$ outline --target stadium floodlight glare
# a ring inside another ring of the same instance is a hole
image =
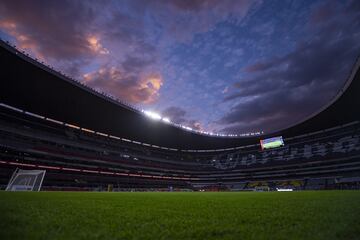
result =
[[[152,119],[157,120],[161,120],[162,118],[160,115],[154,112],[146,111],[144,111],[144,114]]]
[[[163,121],[169,123],[171,122],[169,118],[162,118]]]
[[[181,125],[182,128],[187,130],[190,131],[195,131],[193,129],[187,126]]]

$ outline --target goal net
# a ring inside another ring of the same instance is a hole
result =
[[[13,174],[7,186],[6,191],[40,191],[44,176],[45,176],[46,170],[28,170],[16,169]]]

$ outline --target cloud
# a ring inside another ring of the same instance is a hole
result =
[[[149,104],[155,102],[159,96],[159,90],[164,81],[161,72],[161,55],[164,47],[191,40],[198,33],[204,33],[228,16],[233,15],[238,19],[242,19],[256,2],[248,0],[230,1],[189,0],[162,1],[164,0],[150,1],[145,0],[121,2],[104,1],[100,3],[96,1],[73,1],[69,0],[59,1],[54,0],[42,1],[6,0],[0,2],[0,29],[4,32],[16,39],[17,45],[60,70],[113,95],[129,102]]]
[[[360,14],[360,2],[355,0],[353,0],[347,5],[346,10],[345,14],[346,13],[355,14]]]
[[[200,131],[204,130],[201,123],[199,121],[193,120],[189,120],[186,125],[194,130]]]
[[[263,131],[267,132],[279,129],[288,125],[292,122],[296,122],[305,117],[304,113],[310,113],[317,110],[333,93],[331,87],[322,89],[327,93],[319,95],[318,90],[322,88],[318,86],[304,86],[293,89],[280,89],[272,91],[267,94],[260,95],[249,99],[234,106],[231,111],[220,120],[220,123],[227,125],[220,131],[228,133],[244,133],[248,131]]]
[[[185,115],[186,115],[186,111],[183,109],[179,107],[177,107],[171,106],[173,107],[169,107],[162,111],[162,115],[166,117],[171,119],[171,121],[175,123],[182,124],[185,122],[186,122]]]
[[[38,55],[48,59],[51,58],[68,60],[71,59],[77,59],[80,57],[90,57],[93,53],[93,46],[89,38],[91,38],[92,30],[91,26],[96,16],[96,12],[88,5],[82,2],[68,1],[21,1],[16,0],[12,1],[2,1],[0,4],[0,27],[17,39],[20,48],[30,49]]]
[[[316,25],[327,22],[335,16],[336,16],[336,8],[338,7],[336,2],[327,2],[324,4],[319,5],[321,6],[316,7],[314,11],[311,13],[310,18],[310,23]]]
[[[269,60],[255,63],[244,68],[244,71],[250,73],[261,71],[264,71],[269,69],[276,65],[277,63],[282,61],[282,59],[274,58]]]
[[[226,94],[229,90],[229,87],[227,86],[222,90],[222,94]]]
[[[101,54],[109,54],[109,50],[102,46],[98,37],[94,36],[89,36],[87,39],[88,42],[90,46],[90,48],[93,52]]]
[[[162,111],[162,116],[169,118],[172,122],[183,125],[191,128],[195,130],[203,130],[203,128],[200,122],[196,120],[192,119],[188,119],[186,115],[187,115],[187,113],[183,108],[179,107],[171,106]]]
[[[304,118],[314,112],[329,101],[344,82],[348,75],[354,62],[360,53],[360,43],[358,39],[358,29],[360,29],[360,16],[344,16],[340,11],[337,17],[318,28],[311,32],[315,37],[301,39],[293,51],[283,56],[270,58],[256,62],[242,69],[244,78],[232,86],[237,92],[224,98],[226,102],[233,101],[234,105],[229,112],[219,119],[218,123],[224,126],[222,131],[228,133],[248,131],[248,129],[270,131],[283,128]]]
[[[98,70],[90,73],[84,74],[84,82],[89,86],[102,91],[108,93],[121,99],[129,102],[132,104],[139,104],[137,103],[149,104],[155,102],[159,96],[159,91],[163,83],[162,76],[158,73],[147,73],[140,76],[121,70],[121,66],[106,66],[108,65],[102,67]]]
[[[216,1],[208,0],[177,0],[173,1],[159,0],[152,3],[149,9],[158,13],[153,15],[157,22],[162,23],[161,30],[167,41],[170,39],[185,43],[190,42],[196,34],[207,32],[218,23],[224,21],[229,17],[233,17],[239,21],[245,17],[251,9],[259,5],[262,1],[240,0],[235,1],[231,0]]]

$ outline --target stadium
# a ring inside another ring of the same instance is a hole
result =
[[[117,189],[150,189],[166,190],[169,188],[189,190],[252,190],[258,187],[264,187],[272,190],[283,187],[302,190],[333,189],[359,189],[360,170],[358,160],[360,148],[359,135],[360,112],[352,110],[360,107],[359,91],[360,61],[355,64],[348,80],[335,99],[317,113],[302,122],[281,131],[265,136],[250,136],[242,138],[207,136],[159,121],[149,119],[141,112],[93,90],[30,58],[4,42],[1,42],[1,55],[4,66],[2,73],[1,93],[2,139],[1,183],[4,189],[15,167],[42,169],[48,170],[42,188],[48,190],[106,190],[110,183]],[[261,151],[260,140],[282,135],[286,144],[278,148]],[[33,81],[23,81],[28,77]]]
[[[1,214],[0,239],[243,239],[360,239],[360,223],[360,58],[353,63],[344,83],[336,95],[324,106],[305,118],[280,130],[265,132],[252,132],[240,134],[220,134],[197,130],[175,123],[155,113],[142,110],[109,94],[97,90],[57,70],[5,40],[0,40],[0,55],[0,191]]]

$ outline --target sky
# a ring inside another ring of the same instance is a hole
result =
[[[354,0],[333,1],[305,0],[274,0],[122,0],[117,1],[35,0],[1,0],[0,5],[0,37],[13,43],[33,56],[95,89],[108,93],[138,108],[159,113],[173,122],[199,130],[230,134],[264,131],[266,133],[282,129],[302,120],[328,103],[337,93],[344,84],[360,51],[360,1]]]

